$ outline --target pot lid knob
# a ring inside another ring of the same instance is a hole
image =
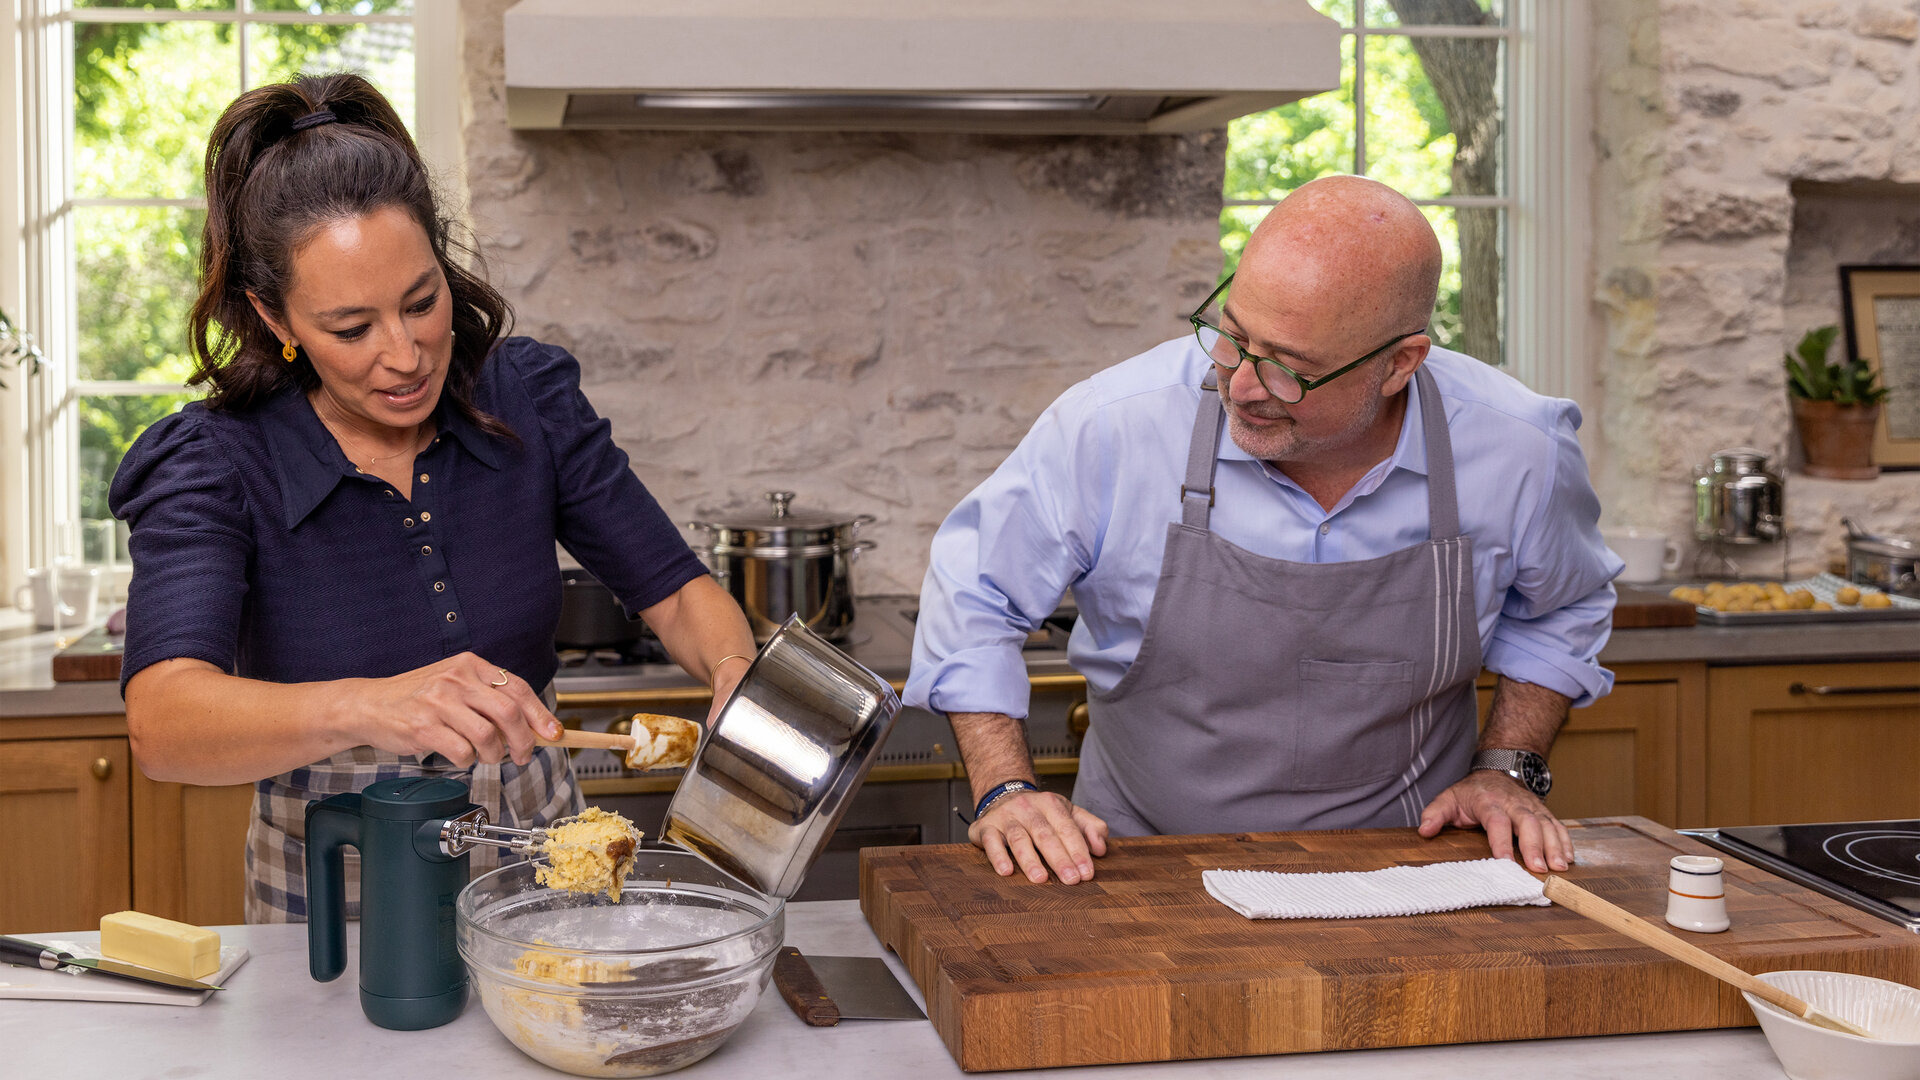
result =
[[[782,518],[789,516],[789,505],[795,497],[795,493],[790,491],[773,491],[766,493],[766,498],[773,503],[773,517]]]

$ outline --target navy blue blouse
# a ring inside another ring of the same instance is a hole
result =
[[[156,661],[193,657],[244,677],[280,683],[393,676],[468,650],[542,688],[558,667],[552,641],[561,602],[556,539],[616,594],[631,614],[662,600],[707,571],[638,478],[579,388],[580,367],[567,351],[522,337],[501,340],[474,388],[475,405],[510,425],[520,441],[488,437],[443,401],[434,416],[437,437],[417,456],[411,502],[379,478],[357,473],[302,393],[292,386],[249,413],[214,412],[196,402],[152,425],[129,450],[109,490],[112,511],[130,523],[132,566],[122,683]]]

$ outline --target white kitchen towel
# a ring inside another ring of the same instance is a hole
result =
[[[1510,859],[1490,859],[1392,867],[1376,871],[1292,873],[1211,869],[1203,873],[1203,884],[1211,896],[1249,918],[1341,918],[1409,915],[1497,905],[1548,905],[1541,882]]]

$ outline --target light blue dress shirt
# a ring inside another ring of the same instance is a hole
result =
[[[1190,335],[1164,343],[1073,386],[1049,407],[1006,461],[951,512],[935,536],[923,589],[905,702],[937,711],[1027,715],[1029,686],[1020,646],[1070,589],[1081,614],[1068,644],[1070,661],[1097,691],[1114,687],[1138,653],[1161,570],[1167,524],[1180,518],[1179,491],[1208,359]],[[1573,402],[1537,395],[1503,372],[1463,355],[1435,347],[1426,360],[1443,398],[1455,458],[1461,527],[1473,540],[1474,595],[1485,667],[1588,703],[1610,691],[1613,677],[1595,661],[1610,632],[1614,577],[1623,566],[1598,535],[1599,506],[1575,432],[1581,415]],[[1224,539],[1263,556],[1312,564],[1372,559],[1428,540],[1427,465],[1417,388],[1412,383],[1397,448],[1328,511],[1291,479],[1238,448],[1223,423],[1210,528]],[[1220,653],[1231,660],[1236,643],[1223,640]]]

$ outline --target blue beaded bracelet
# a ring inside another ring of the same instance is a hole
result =
[[[988,791],[976,805],[975,820],[984,814],[992,802],[1009,793],[1023,791],[1037,792],[1041,789],[1035,784],[1022,780],[1011,780],[996,786]]]

